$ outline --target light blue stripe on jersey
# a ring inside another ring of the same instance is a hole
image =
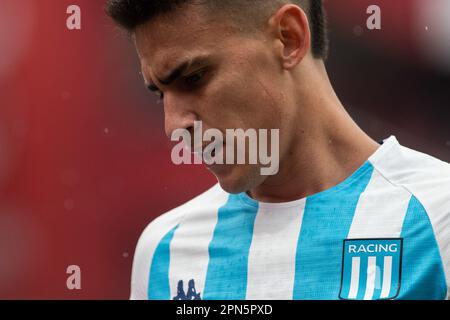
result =
[[[445,299],[447,291],[445,276],[440,254],[431,224],[427,214],[421,203],[414,197],[412,196],[408,209],[403,226],[401,236],[403,239],[403,251],[401,292],[398,299],[406,299],[410,300],[417,299]]]
[[[253,205],[245,203],[240,199],[239,195],[230,195],[226,204],[218,210],[218,221],[214,231],[213,238],[209,246],[209,261],[203,296],[203,300],[245,300],[246,296],[248,260],[249,252],[253,234],[253,228],[258,208],[257,201]]]
[[[307,198],[304,215],[298,242],[296,258],[296,268],[293,297],[295,299],[337,299],[339,295],[341,279],[342,249],[343,240],[347,238],[360,195],[366,188],[371,178],[373,171],[373,167],[368,161],[343,182],[334,187]]]
[[[154,253],[150,270],[149,282],[148,287],[148,300],[171,300],[170,294],[169,279],[170,251],[170,244],[173,238],[175,232],[178,227],[176,226],[164,236],[158,245]]]

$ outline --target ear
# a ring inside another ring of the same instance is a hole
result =
[[[269,26],[279,45],[277,50],[285,69],[291,69],[299,64],[310,50],[311,42],[311,37],[307,15],[300,7],[292,4],[287,4],[280,8],[270,19]]]

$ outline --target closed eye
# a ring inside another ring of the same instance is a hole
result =
[[[200,84],[201,80],[203,79],[206,72],[206,70],[201,70],[199,71],[194,73],[190,75],[185,77],[184,80],[185,84],[190,87],[194,87]]]
[[[198,71],[182,78],[182,82],[183,81],[181,85],[183,86],[188,90],[194,89],[200,86],[204,78],[207,71],[207,70],[203,69],[203,70]],[[151,84],[147,86],[149,90],[157,95],[157,103],[161,103],[163,101],[164,97],[164,93],[155,85]]]

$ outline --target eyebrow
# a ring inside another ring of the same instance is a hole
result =
[[[200,56],[182,62],[177,65],[168,75],[162,78],[157,78],[160,83],[164,85],[169,85],[179,78],[190,66],[203,63],[208,60],[209,60],[209,56]],[[150,84],[147,86],[149,90],[155,92],[160,91],[158,87],[154,84]]]

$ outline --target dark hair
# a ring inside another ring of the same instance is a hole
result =
[[[215,11],[222,12],[229,8],[234,14],[231,16],[236,17],[236,12],[240,13],[244,21],[249,21],[248,14],[258,15],[263,11],[267,11],[271,8],[268,14],[272,14],[276,4],[293,3],[302,7],[308,14],[312,36],[312,52],[315,58],[319,58],[326,59],[328,52],[328,45],[327,22],[322,0],[294,0],[290,1],[284,0],[203,0],[201,3],[220,10]],[[126,30],[131,31],[155,17],[175,10],[186,4],[193,3],[195,0],[108,0],[106,7],[107,14],[118,24]],[[254,10],[257,8],[262,10]]]

